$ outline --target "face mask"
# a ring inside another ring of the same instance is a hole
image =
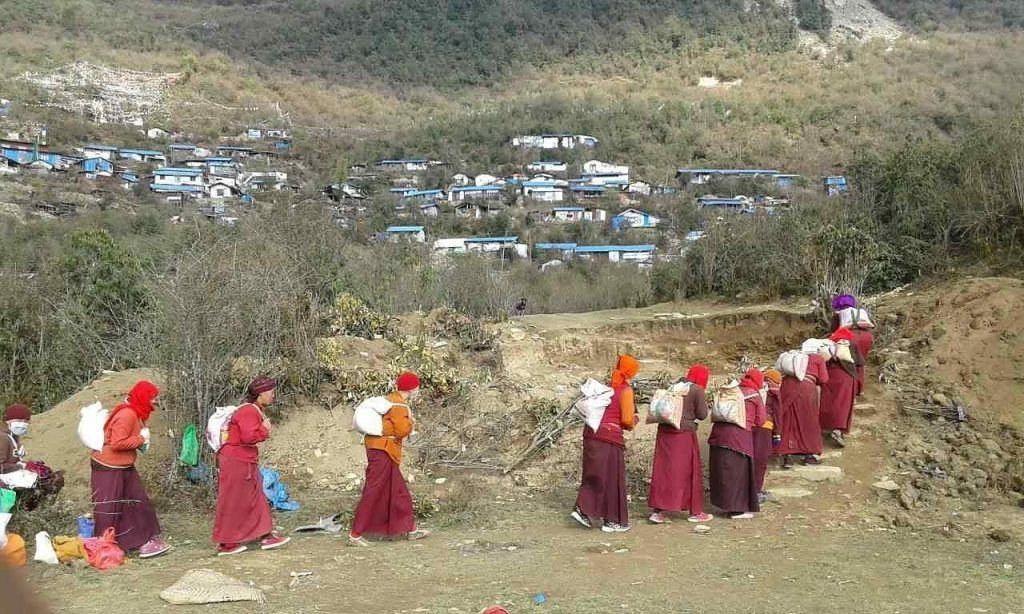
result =
[[[24,421],[10,421],[10,429],[12,434],[18,437],[24,436],[28,432],[29,426],[28,422]]]
[[[416,400],[420,395],[420,390],[417,388],[409,393],[408,398],[410,400]]]

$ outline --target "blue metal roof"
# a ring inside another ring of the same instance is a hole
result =
[[[451,191],[501,191],[502,186],[498,185],[465,185],[461,187],[453,187]]]
[[[513,243],[518,240],[518,236],[503,236],[499,237],[482,237],[466,238],[463,242],[470,243]]]
[[[584,185],[577,185],[571,187],[572,191],[585,192],[604,192],[605,190],[604,186]]]
[[[160,168],[154,171],[154,175],[184,176],[199,176],[203,174],[202,169],[184,168],[175,168],[170,167],[166,168]]]
[[[724,169],[702,168],[693,169],[679,168],[676,173],[691,174],[768,174],[775,175],[781,172],[773,169]]]
[[[523,187],[562,187],[557,185],[554,181],[548,180],[530,180],[522,183]]]
[[[539,160],[530,164],[534,165],[564,165],[564,163],[558,160]]]
[[[406,163],[424,164],[429,161],[425,159],[385,159],[378,162],[379,165],[394,164],[408,164]]]
[[[845,176],[829,176],[822,179],[826,185],[845,185],[847,182]]]
[[[150,190],[161,192],[204,192],[204,186],[190,185],[166,184],[157,183],[153,183],[149,185]]]
[[[422,232],[425,228],[422,226],[391,226],[386,229],[386,232],[391,233],[411,233]]]
[[[249,147],[224,145],[225,146],[218,146],[216,150],[240,151],[254,151],[254,149]]]
[[[151,150],[131,149],[120,149],[118,153],[125,154],[135,154],[147,156],[162,156],[163,152]]]
[[[647,244],[643,245],[618,245],[596,246],[576,246],[575,251],[579,253],[597,253],[620,252],[651,252],[655,251],[656,246],[652,244]]]
[[[102,151],[117,151],[119,147],[112,146],[91,144],[86,146],[82,149],[88,149]]]
[[[433,190],[423,190],[421,191],[415,190],[407,192],[404,195],[405,198],[409,198],[427,196],[434,196],[438,195],[443,194],[443,190],[435,189]]]
[[[698,201],[700,205],[707,206],[723,205],[728,206],[741,206],[746,205],[744,201],[738,197],[700,197]]]
[[[562,250],[573,250],[577,247],[577,243],[538,243],[534,245],[534,249],[540,249],[545,250],[549,249]]]
[[[556,207],[551,210],[554,211],[578,212],[583,212],[585,209],[581,207]]]
[[[187,143],[174,143],[169,146],[171,149],[192,150],[196,149],[197,147],[196,145]]]

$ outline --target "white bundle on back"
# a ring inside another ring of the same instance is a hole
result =
[[[378,396],[365,399],[355,408],[352,428],[363,435],[382,436],[383,432],[383,415],[389,411],[393,405],[387,398]]]
[[[711,418],[713,422],[728,422],[746,429],[746,410],[744,397],[737,380],[732,380],[717,389],[711,411]]]
[[[685,399],[689,392],[691,386],[689,382],[679,382],[666,390],[662,389],[656,390],[652,396],[646,420],[647,424],[668,424],[679,430],[682,423],[683,410]]]
[[[837,312],[839,319],[839,326],[845,328],[852,328],[855,324],[861,328],[875,328],[869,313],[866,309],[850,307],[841,310]]]
[[[105,426],[109,416],[109,411],[103,408],[101,402],[96,402],[80,409],[80,419],[77,431],[81,442],[88,448],[97,452],[102,451],[105,437]]]
[[[802,351],[793,350],[782,353],[777,360],[776,367],[783,375],[792,376],[796,377],[799,381],[803,381],[806,376],[808,364],[808,355]]]
[[[228,430],[231,419],[239,406],[225,406],[223,407],[217,407],[208,420],[205,435],[208,444],[214,452],[218,452],[228,438]]]
[[[584,418],[585,424],[595,431],[599,428],[601,421],[614,393],[613,389],[591,378],[585,381],[580,387],[581,398],[575,403],[574,408]]]

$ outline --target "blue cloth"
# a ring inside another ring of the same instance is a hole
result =
[[[300,509],[300,504],[289,497],[286,485],[280,479],[279,473],[273,470],[264,468],[260,468],[264,493],[271,505],[273,509],[283,511],[296,511]]]

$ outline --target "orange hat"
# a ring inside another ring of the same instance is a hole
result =
[[[764,371],[764,379],[776,385],[781,385],[783,378],[781,372],[774,368],[769,368]]]
[[[639,371],[640,366],[638,360],[634,357],[627,354],[619,355],[615,368],[612,373],[611,382],[611,388],[617,388],[626,384],[629,380],[636,376]]]

